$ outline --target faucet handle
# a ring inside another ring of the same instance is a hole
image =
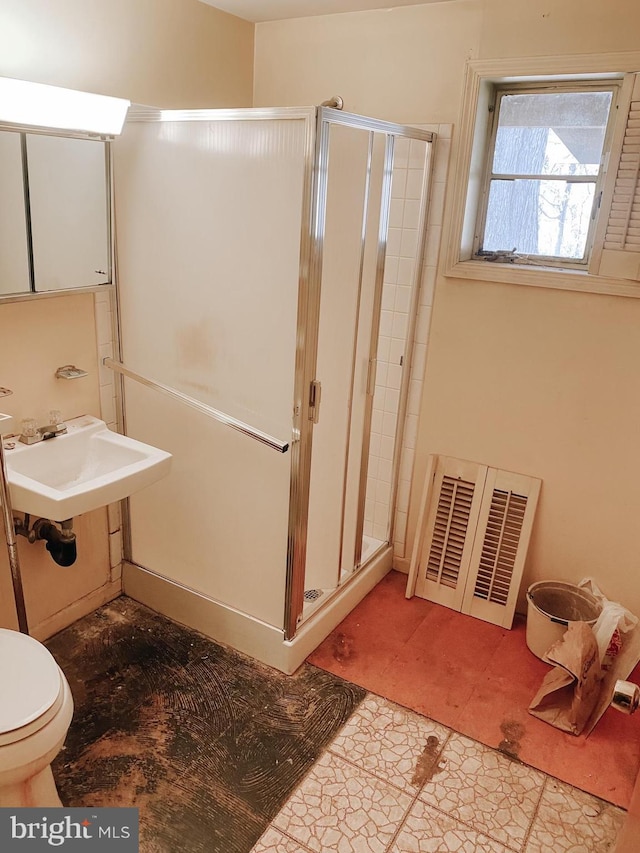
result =
[[[21,433],[18,439],[23,443],[28,444],[32,444],[42,440],[42,436],[39,431],[36,420],[32,418],[24,418],[21,422]]]
[[[21,422],[21,434],[27,437],[31,437],[36,436],[38,432],[37,421],[32,418],[24,418]]]
[[[49,424],[54,425],[59,425],[63,424],[63,419],[61,411],[56,409],[52,409],[49,413]]]

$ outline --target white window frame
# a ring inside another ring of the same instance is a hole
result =
[[[589,262],[594,239],[597,216],[597,204],[601,193],[604,176],[602,165],[610,150],[613,124],[615,123],[615,109],[620,83],[614,80],[600,80],[561,82],[556,80],[539,83],[522,82],[492,86],[492,108],[490,112],[491,123],[481,196],[478,208],[473,250],[473,257],[488,262],[477,255],[483,240],[488,209],[489,192],[493,176],[492,168],[499,122],[499,105],[503,96],[519,94],[535,95],[556,94],[565,92],[578,93],[609,91],[612,96],[603,143],[602,157],[597,175],[581,177],[582,181],[594,184],[594,200],[593,204],[596,208],[596,216],[592,216],[586,239],[584,255],[579,259],[574,259],[540,255],[518,258],[514,263],[521,264],[533,263],[560,269],[570,268],[577,269],[585,269]],[[540,175],[524,176],[529,180],[543,180],[548,176]]]
[[[618,143],[624,132],[636,70],[640,68],[640,52],[496,60],[474,60],[467,63],[461,113],[453,156],[453,181],[449,192],[445,225],[445,276],[482,281],[492,281],[591,292],[640,297],[640,283],[595,274],[596,266],[589,265],[588,269],[508,263],[491,263],[473,258],[477,218],[482,192],[491,121],[489,110],[495,85],[516,83],[602,81],[620,83],[612,132],[611,156],[605,159],[602,173],[603,199],[595,229],[592,257],[599,256],[606,216],[605,201],[609,196],[610,176],[615,177],[619,155]]]

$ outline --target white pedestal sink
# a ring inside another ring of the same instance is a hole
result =
[[[4,443],[7,475],[13,509],[55,521],[62,521],[122,499],[164,477],[169,472],[172,455],[152,446],[111,431],[104,422],[91,416],[82,416],[66,422],[68,433],[30,445],[22,444],[16,439]]]

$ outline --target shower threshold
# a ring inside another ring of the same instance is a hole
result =
[[[367,565],[388,543],[365,535],[363,539],[363,545],[360,565],[350,571],[342,570],[340,577],[340,587],[324,589],[317,588],[305,590],[301,623],[306,620],[321,607],[328,602],[344,583]]]
[[[123,565],[123,578],[125,594],[173,620],[190,627],[217,641],[225,644],[287,674],[293,674],[306,658],[392,568],[392,548],[388,545],[378,549],[368,562],[335,589],[321,590],[322,595],[307,603],[307,614],[312,607],[314,611],[301,622],[292,640],[285,640],[283,630],[250,616],[141,566],[127,561]]]

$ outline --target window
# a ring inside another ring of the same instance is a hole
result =
[[[444,236],[445,275],[480,281],[502,282],[640,297],[640,75],[633,71],[640,66],[640,52],[468,61],[461,113],[454,140],[456,145]]]
[[[572,86],[496,88],[489,109],[493,119],[483,191],[476,236],[475,256],[487,260],[513,259],[519,263],[540,263],[549,266],[587,264],[600,191],[601,169],[611,110],[615,90],[613,86],[589,88]]]

